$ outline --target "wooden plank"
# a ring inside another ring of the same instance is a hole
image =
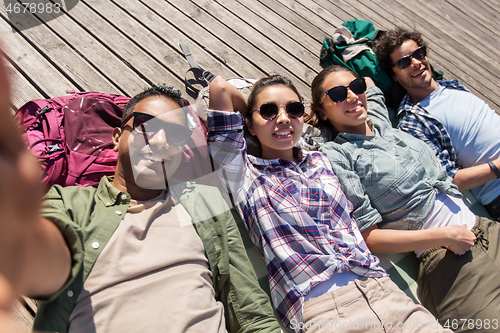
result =
[[[495,26],[498,21],[498,8],[499,4],[492,6],[488,4],[483,1],[475,1],[472,7],[470,3],[464,2],[453,2],[447,1],[449,5],[458,8],[462,8],[466,14],[477,19],[478,22],[483,23],[488,26]]]
[[[299,12],[292,10],[278,1],[253,0],[247,5],[253,8],[256,12],[263,11],[259,8],[267,8],[277,14],[284,18],[286,21],[295,26],[300,26],[303,32],[320,43],[322,42],[325,32],[323,29],[328,25],[323,22],[320,27],[316,26],[311,20],[308,20],[307,14],[305,8]],[[237,0],[241,3],[245,5],[249,1],[241,0]]]
[[[251,48],[246,48],[245,52],[252,52],[251,49],[253,49],[268,56],[267,62],[273,65],[273,71],[280,72],[291,78],[295,77],[299,89],[309,90],[309,85],[316,73],[316,71],[313,66],[306,63],[301,59],[295,57],[291,57],[271,43],[253,27],[247,24],[220,5],[212,0],[196,0],[195,5],[213,18],[220,22],[225,31],[216,30],[216,33],[222,38],[230,37],[234,41],[237,39],[242,39],[249,43]],[[184,6],[189,1],[179,0],[170,0],[170,3],[176,3],[177,6]],[[285,37],[282,42],[287,42]]]
[[[269,48],[274,49],[279,53],[284,55],[287,58],[292,57],[299,61],[302,65],[307,67],[313,71],[314,75],[321,69],[319,65],[317,55],[312,51],[306,49],[297,41],[291,38],[285,31],[275,28],[282,23],[283,19],[276,19],[276,26],[258,16],[247,8],[232,0],[217,0],[215,1],[237,18],[245,23],[259,33],[254,40],[259,40],[261,44],[255,44],[260,48],[269,45]],[[238,25],[231,27],[238,32]],[[292,27],[292,30],[297,31],[298,27]],[[252,32],[250,35],[254,35]]]
[[[4,15],[0,13],[0,29],[2,36],[5,54],[10,58],[13,64],[24,72],[30,79],[36,85],[42,89],[41,93],[48,96],[57,96],[64,95],[67,90],[80,90],[78,86],[61,72],[60,68],[57,68],[41,50],[37,49],[25,39],[23,33],[18,31],[14,33],[11,26]]]
[[[13,66],[9,58],[5,62],[11,85],[11,95],[10,97],[11,103],[15,111],[21,106],[32,99],[47,98],[47,96],[44,96],[20,71]]]
[[[148,8],[139,2],[128,1],[120,4],[109,1],[85,1],[101,16],[125,35],[130,40],[134,40],[140,48],[147,50],[147,53],[158,62],[164,64],[179,80],[183,80],[189,67],[188,63],[179,47],[179,42],[189,42],[188,38],[156,14],[151,12]],[[202,67],[216,74],[226,77],[239,76],[218,59],[206,51],[195,44],[189,43],[190,51]],[[116,6],[120,9],[116,11]]]
[[[165,2],[158,0],[147,0],[147,3],[150,8],[154,8],[156,12],[162,12],[162,16],[170,16],[172,7],[181,12],[191,20],[190,24],[195,26],[191,28],[193,39],[198,40],[201,46],[207,49],[212,49],[212,46],[206,43],[206,41],[198,37],[199,26],[202,26],[203,30],[207,29],[208,32],[222,43],[218,45],[224,47],[221,49],[216,49],[215,53],[228,51],[227,56],[230,56],[229,50],[233,50],[253,65],[256,70],[254,74],[249,75],[253,77],[259,77],[274,72],[281,73],[289,77],[293,78],[289,69],[284,67],[261,50],[257,48],[246,40],[242,38],[219,21],[206,10],[189,1],[178,0]],[[303,93],[309,91],[309,87],[304,83],[296,79],[295,80],[298,89]]]
[[[128,66],[128,64],[115,55],[115,53],[97,39],[83,26],[76,21],[69,15],[66,14],[49,21],[47,18],[46,25],[94,68],[105,77],[119,90],[121,94],[131,96],[142,90],[142,88],[148,85],[148,81],[144,80]],[[72,11],[81,6],[86,7],[83,3],[79,2]],[[67,66],[72,67],[71,59],[66,59]],[[107,33],[114,35],[113,30],[108,30]],[[39,27],[33,28],[38,29]]]
[[[441,22],[441,28],[444,29],[448,26],[448,35],[453,37],[455,41],[463,46],[481,49],[485,55],[494,60],[494,64],[498,68],[500,64],[495,58],[500,55],[500,50],[498,50],[500,43],[497,38],[489,38],[488,36],[492,33],[491,29],[487,29],[483,26],[478,24],[467,15],[462,14],[446,1],[440,0],[436,0],[431,2],[425,2],[422,6],[428,9],[431,14],[436,17],[436,22]],[[481,46],[477,47],[479,43]]]
[[[62,39],[43,23],[54,16],[44,15],[40,17],[29,12],[25,15],[11,18],[11,22],[17,29],[22,30],[24,36],[38,49],[42,50],[53,62],[56,65],[62,70],[64,70],[65,74],[73,79],[80,89],[85,90],[94,90],[111,93],[119,93],[118,89],[109,83],[109,81],[99,73]],[[7,17],[7,13],[4,7],[0,6],[0,12]],[[28,29],[33,26],[34,22],[41,23],[34,29]]]
[[[7,323],[8,327],[7,333],[29,333],[32,331],[32,327],[34,319],[32,315],[25,307],[20,301],[16,301],[12,310],[10,313],[10,319]]]
[[[92,6],[82,1],[81,1],[66,15],[76,22],[96,40],[103,45],[114,54],[118,61],[122,62],[128,66],[134,72],[136,76],[149,85],[164,82],[168,82],[176,88],[181,89],[183,85],[178,77],[176,77],[169,71],[167,66],[157,61],[148,54],[147,50],[143,49],[136,43],[128,38],[93,10]],[[132,90],[134,95],[144,89],[144,84],[137,84]],[[119,71],[114,74],[115,81],[120,82],[126,81]],[[90,59],[95,63],[101,63],[100,55],[95,55]],[[99,68],[106,66],[106,64],[100,64]]]
[[[336,28],[344,22],[344,20],[336,15],[337,13],[328,11],[314,2],[310,0],[277,0],[277,1],[291,10],[296,12],[301,13],[301,17],[305,18],[317,27],[325,32],[325,34],[333,34]]]
[[[279,7],[280,10],[276,12],[263,4],[256,0],[249,0],[241,1],[241,0],[237,3],[253,14],[261,18],[269,25],[269,29],[281,32],[299,44],[298,49],[289,51],[295,52],[301,49],[307,50],[313,55],[317,54],[321,44],[319,40],[307,33],[312,27],[310,23],[305,20],[298,21],[297,19],[293,25],[286,16],[290,14],[289,10],[282,6]],[[231,1],[234,5],[237,9],[235,2]],[[281,39],[276,41],[281,44]],[[317,55],[315,61],[317,64]],[[268,27],[264,27],[265,30]]]
[[[218,39],[212,32],[210,28],[210,22],[205,22],[201,25],[197,23],[197,20],[168,3],[161,1],[145,1],[141,2],[147,7],[142,8],[131,2],[126,1],[119,4],[132,15],[137,17],[141,17],[141,21],[150,29],[152,29],[164,38],[169,40],[172,34],[174,46],[181,42],[187,42],[194,57],[201,66],[215,74],[219,74],[218,67],[212,67],[214,63],[208,60],[207,54],[219,61],[231,70],[236,76],[247,77],[251,76],[255,77],[259,77],[265,74],[265,70],[254,64],[247,55],[238,53],[232,45],[227,41]],[[183,62],[185,70],[189,68],[185,59]],[[165,30],[161,29],[160,26],[166,26]],[[171,28],[172,33],[168,32]]]

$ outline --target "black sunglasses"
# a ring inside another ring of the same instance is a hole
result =
[[[179,146],[185,145],[188,141],[191,135],[191,131],[184,126],[177,124],[163,121],[153,115],[134,111],[125,118],[122,122],[122,128],[133,115],[133,129],[143,135],[148,145],[149,143],[149,139],[153,137],[162,129],[164,129],[167,142]]]
[[[259,111],[260,115],[266,120],[273,120],[279,113],[279,109],[281,106],[285,106],[286,112],[290,118],[301,118],[304,114],[304,106],[301,102],[293,101],[295,102],[290,102],[285,105],[281,104],[279,105],[273,102],[263,104],[257,109],[254,111]]]
[[[328,95],[332,101],[337,103],[342,102],[347,98],[348,94],[348,89],[352,91],[353,93],[357,94],[361,94],[365,92],[367,87],[365,81],[366,80],[362,77],[354,79],[348,86],[337,86],[330,89],[325,92],[325,95]]]
[[[422,46],[418,48],[411,54],[401,58],[393,64],[401,69],[405,69],[411,65],[411,59],[414,58],[420,61],[424,60],[426,56],[426,46]]]

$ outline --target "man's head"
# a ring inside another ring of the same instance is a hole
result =
[[[142,189],[157,190],[168,188],[167,179],[173,175],[181,163],[183,148],[192,133],[187,126],[187,108],[188,102],[180,97],[180,92],[172,88],[162,85],[150,88],[132,98],[125,108],[121,128],[114,128],[113,135],[115,145],[114,150],[119,152],[117,167],[115,174],[114,186],[122,190],[126,190],[130,193],[131,188],[138,187]]]
[[[407,91],[414,100],[419,100],[428,95],[437,88],[437,84],[432,77],[432,71],[426,53],[427,49],[420,33],[416,31],[410,31],[399,27],[384,33],[376,44],[376,53],[382,68],[392,75],[395,80]]]

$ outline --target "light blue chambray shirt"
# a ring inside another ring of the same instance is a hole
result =
[[[325,143],[320,149],[332,163],[332,167],[342,184],[343,191],[354,206],[353,216],[361,231],[380,221],[379,228],[404,229],[421,229],[427,216],[434,206],[436,195],[441,192],[457,197],[461,195],[430,147],[422,141],[402,131],[392,128],[383,94],[379,88],[371,87],[367,89],[368,109],[368,117],[372,124],[373,136],[341,133],[332,141]]]

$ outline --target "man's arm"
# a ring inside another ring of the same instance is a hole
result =
[[[487,162],[483,164],[477,165],[472,167],[460,169],[456,172],[453,178],[453,183],[458,186],[459,190],[462,192],[482,185],[496,178],[497,177],[494,171]],[[492,161],[499,170],[500,168],[500,158]]]

